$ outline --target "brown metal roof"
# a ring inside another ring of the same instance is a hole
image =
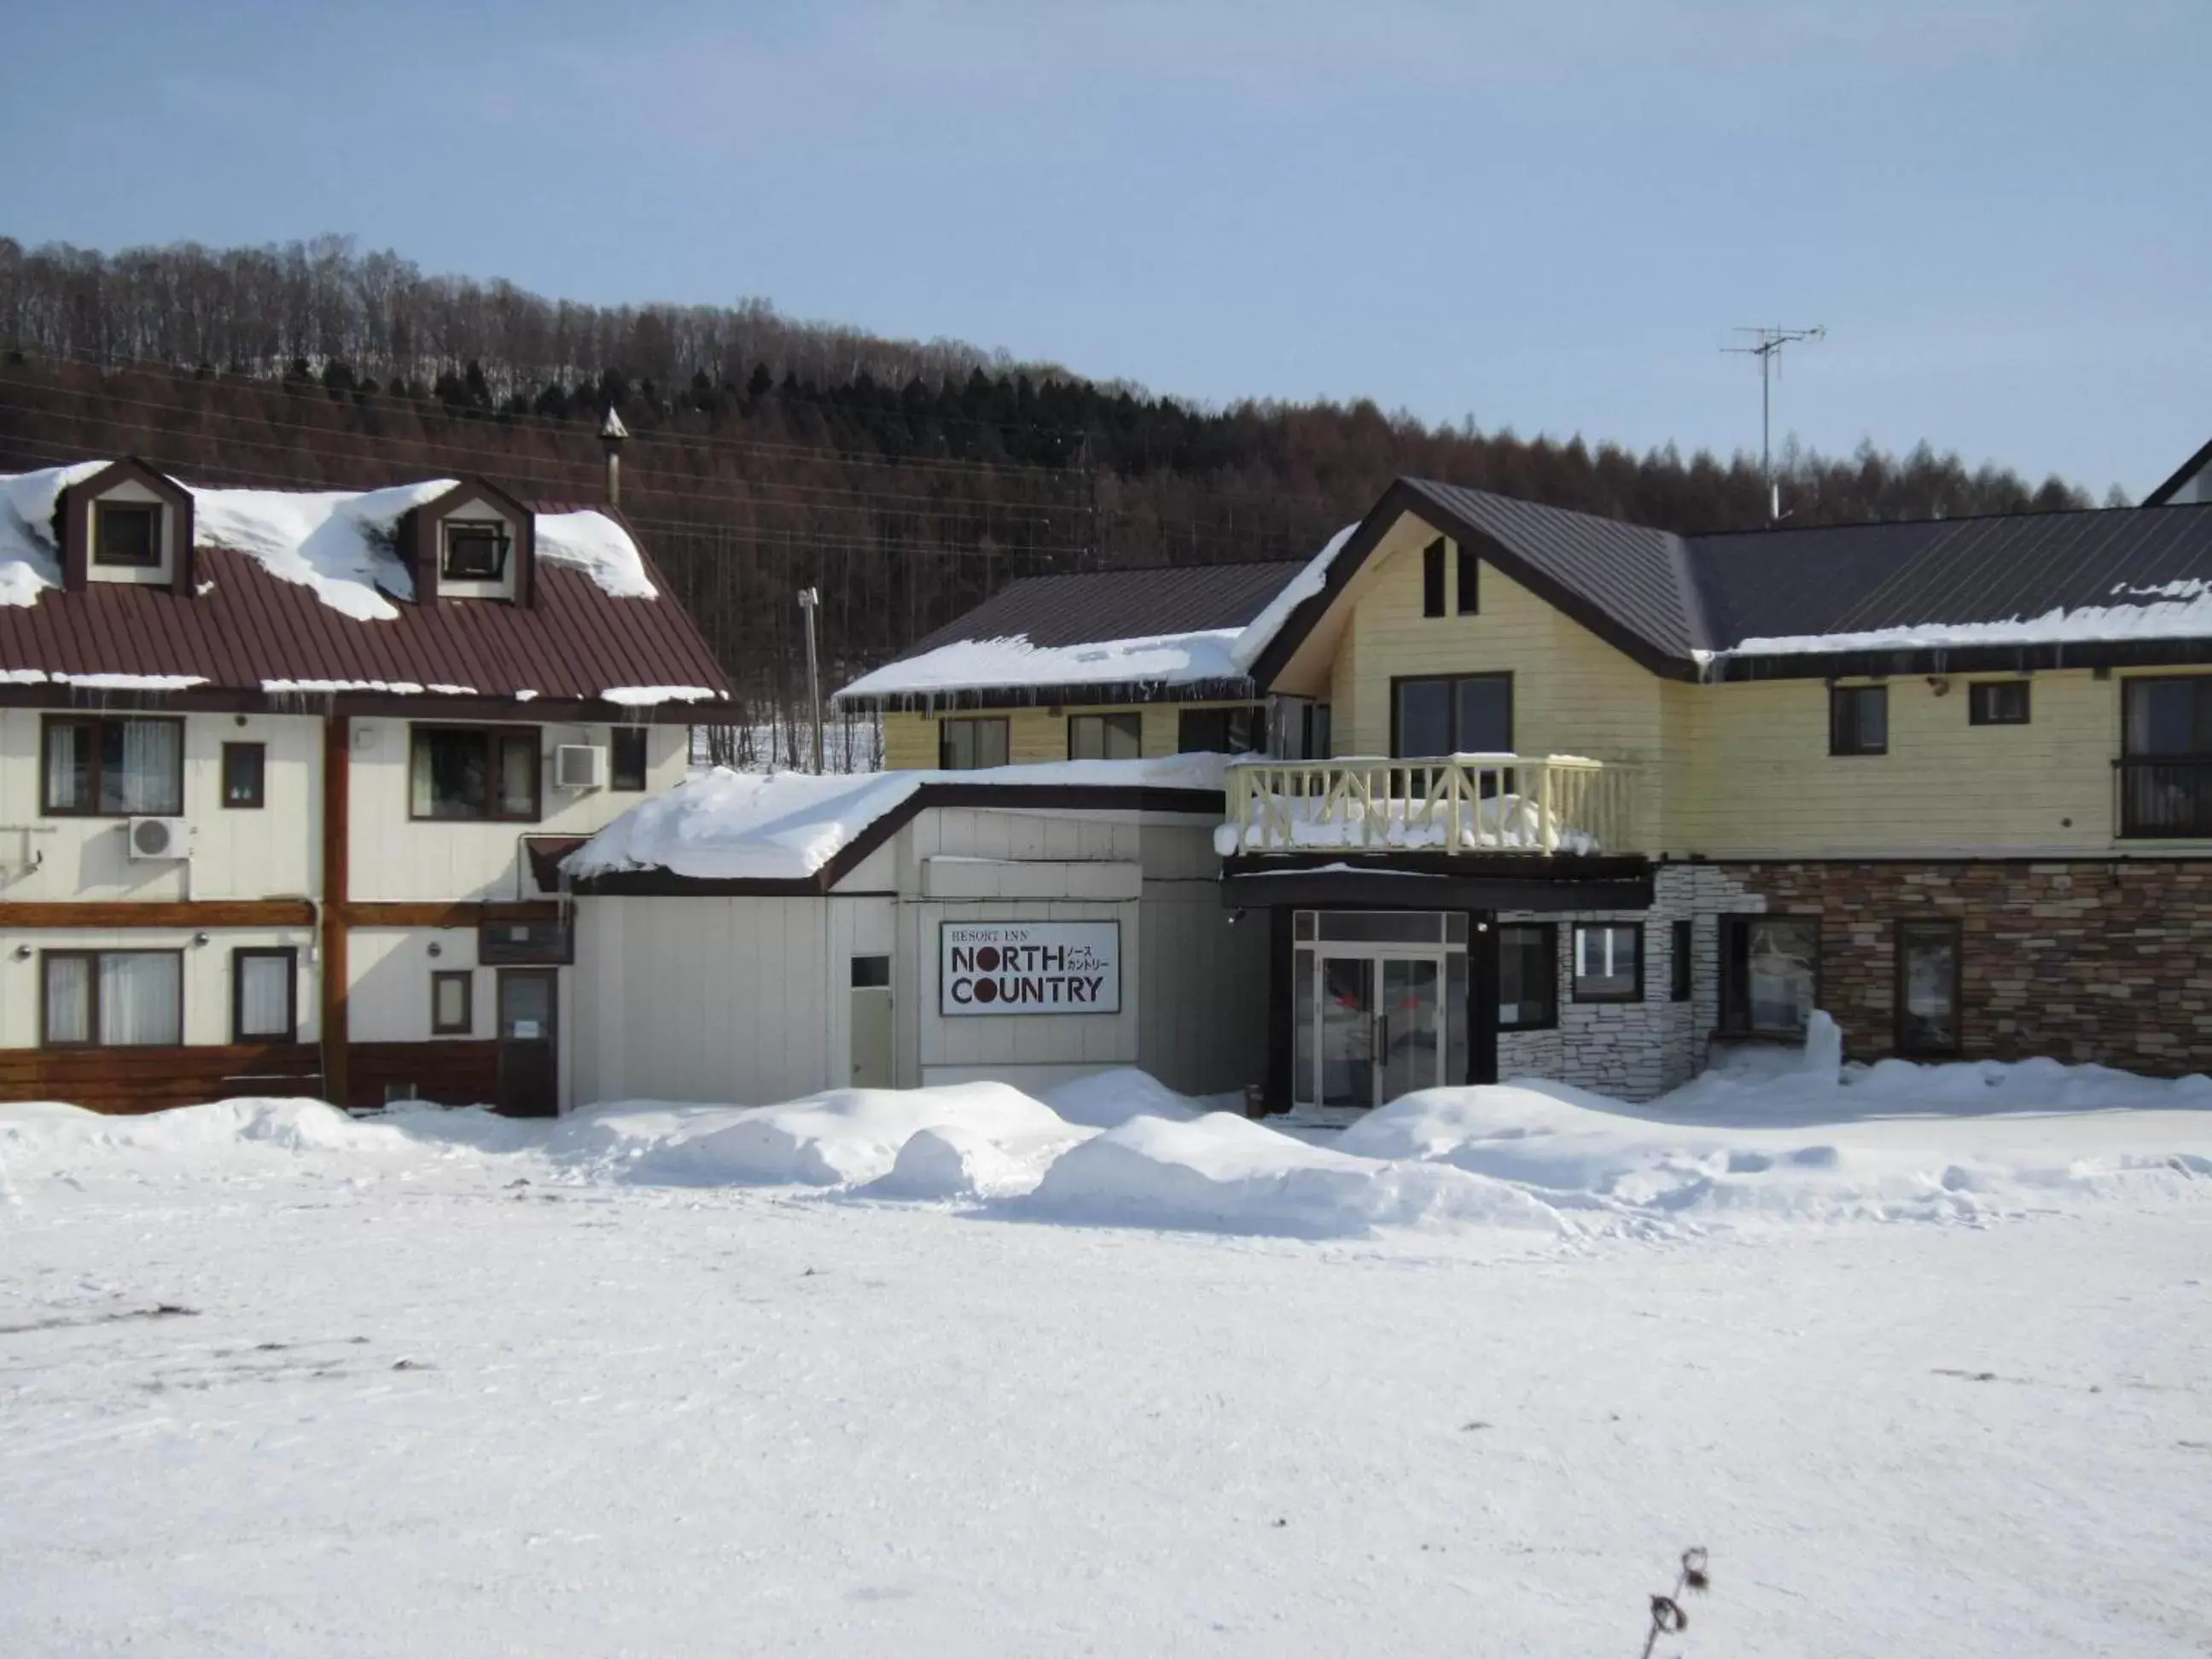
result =
[[[589,575],[546,560],[538,563],[534,604],[525,608],[490,601],[420,606],[399,601],[397,619],[358,622],[324,605],[309,587],[272,576],[248,555],[202,546],[195,557],[198,592],[180,594],[145,586],[97,582],[79,592],[46,591],[33,606],[0,606],[0,667],[61,673],[200,676],[209,690],[259,694],[267,681],[370,682],[471,687],[481,697],[509,699],[526,690],[548,703],[595,701],[609,688],[694,685],[727,694],[732,685],[698,630],[648,559],[646,567],[659,599],[617,599],[604,592]]]

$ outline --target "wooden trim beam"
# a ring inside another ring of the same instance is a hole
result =
[[[397,927],[441,928],[473,928],[486,921],[516,921],[557,920],[561,909],[556,901],[506,902],[367,902],[339,903],[334,907],[349,927]]]
[[[344,714],[331,714],[323,726],[322,852],[322,902],[319,976],[319,1026],[325,1098],[343,1103],[348,1097],[349,1072],[347,918],[345,915],[349,861],[349,771],[350,718]]]
[[[316,906],[309,900],[265,901],[105,902],[0,902],[0,929],[122,929],[130,928],[307,927],[316,921]]]

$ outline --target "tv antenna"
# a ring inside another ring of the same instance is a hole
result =
[[[1824,325],[1795,330],[1775,325],[1736,328],[1734,332],[1752,337],[1749,343],[1720,348],[1725,353],[1755,356],[1759,360],[1761,378],[1762,414],[1761,471],[1769,489],[1769,523],[1778,523],[1781,519],[1778,483],[1772,470],[1771,443],[1771,386],[1779,377],[1781,356],[1785,346],[1822,340],[1826,333]]]

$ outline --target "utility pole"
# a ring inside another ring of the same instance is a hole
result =
[[[1778,523],[1782,517],[1778,484],[1772,469],[1771,442],[1771,384],[1779,376],[1781,353],[1790,344],[1825,339],[1825,325],[1789,330],[1774,325],[1753,327],[1739,327],[1733,331],[1753,337],[1748,344],[1721,348],[1724,353],[1755,356],[1759,360],[1761,378],[1762,422],[1761,472],[1769,491],[1769,523]]]
[[[809,702],[811,720],[812,769],[817,775],[823,772],[823,736],[816,632],[816,616],[819,602],[818,588],[811,586],[799,590],[797,599],[804,617]]]

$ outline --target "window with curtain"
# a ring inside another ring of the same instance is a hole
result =
[[[295,955],[291,949],[247,948],[234,951],[234,1041],[241,1043],[258,1042],[292,1042],[296,1035]]]
[[[1839,756],[1872,756],[1887,753],[1887,686],[1886,685],[1831,687],[1831,754]]]
[[[176,951],[48,951],[43,960],[42,1042],[48,1046],[174,1046],[182,1042],[182,954]]]
[[[1067,751],[1069,759],[1131,759],[1141,757],[1141,715],[1134,711],[1108,714],[1087,714],[1067,717]]]
[[[539,734],[537,728],[492,729],[417,726],[411,732],[410,815],[417,819],[536,821],[539,817]]]
[[[45,721],[41,810],[48,815],[123,816],[179,816],[183,811],[183,722],[173,719],[57,716]]]

